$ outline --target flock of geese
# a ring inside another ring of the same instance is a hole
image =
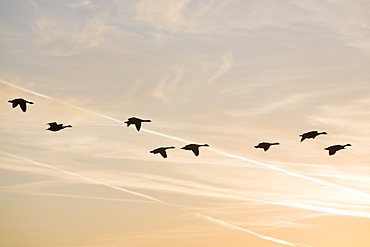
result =
[[[13,109],[19,105],[22,111],[26,112],[27,108],[27,104],[32,104],[34,103],[21,98],[11,100],[7,101],[12,104]],[[132,117],[123,123],[126,123],[128,128],[132,124],[136,126],[137,131],[140,131],[143,122],[151,122],[151,120],[145,120],[134,117]],[[300,142],[302,142],[306,139],[313,139],[320,135],[328,134],[326,132],[310,131],[299,135],[301,138]],[[208,144],[189,144],[181,148],[182,149],[187,150],[191,150],[195,156],[199,156],[199,147],[208,147]],[[324,148],[329,151],[329,156],[334,155],[338,151],[343,149],[347,146],[352,146],[348,143],[343,145],[337,144],[339,145],[334,145]],[[55,132],[55,131],[59,131],[65,128],[71,128],[71,125],[67,125],[59,124],[55,122],[46,123],[50,126],[47,130]],[[150,153],[157,154],[161,154],[163,158],[167,158],[167,154],[166,149],[175,149],[174,145],[169,147],[160,147],[150,151]],[[281,145],[277,142],[272,143],[266,142],[262,142],[257,145],[253,147],[257,148],[261,148],[266,152],[271,146],[276,145]]]

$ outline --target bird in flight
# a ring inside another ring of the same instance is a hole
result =
[[[278,145],[281,143],[276,142],[274,143],[262,142],[257,145],[253,147],[258,148],[263,148],[265,152],[270,148],[270,146],[274,145]]]
[[[130,117],[127,121],[123,122],[127,124],[127,128],[128,127],[132,124],[134,124],[136,127],[137,131],[139,131],[141,127],[141,123],[144,122],[151,122],[151,120],[143,120],[135,117],[131,117],[131,119]]]
[[[339,145],[341,144],[335,145],[333,145],[325,148],[325,150],[328,150],[329,152],[329,156],[333,155],[338,151],[342,149],[345,149],[346,146],[352,146],[352,145],[348,143],[349,144]]]
[[[319,135],[326,134],[327,134],[326,132],[310,131],[305,133],[304,133],[298,136],[302,137],[301,138],[300,142],[302,142],[306,139],[313,139]]]
[[[12,103],[12,107],[14,108],[18,106],[19,105],[23,112],[26,112],[27,108],[27,103],[29,104],[33,104],[35,103],[26,100],[22,98],[18,98],[16,99],[10,100],[7,102]]]
[[[189,150],[193,151],[194,155],[197,156],[199,155],[199,147],[203,147],[202,146],[206,147],[210,146],[207,144],[189,144],[185,146],[180,149]]]
[[[58,124],[55,122],[46,123],[49,125],[49,128],[45,130],[49,130],[54,132],[57,131],[61,130],[68,127],[72,127],[71,125],[67,125],[63,126],[63,124]]]
[[[157,148],[149,152],[155,154],[161,153],[159,154],[161,154],[163,158],[167,158],[167,155],[166,150],[168,149],[172,149],[176,148],[173,146],[169,146],[171,147],[163,147]]]

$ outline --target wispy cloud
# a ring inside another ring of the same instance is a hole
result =
[[[136,20],[143,21],[157,29],[172,32],[193,32],[198,30],[205,18],[214,8],[218,8],[222,3],[218,5],[216,1],[205,1],[194,3],[196,1],[188,0],[178,0],[180,1],[162,0],[158,1],[152,0],[142,0],[137,4],[136,13]],[[192,6],[192,10],[188,9],[191,4]]]
[[[366,23],[370,23],[370,18],[368,13],[369,5],[368,1],[356,1],[356,5],[351,0],[335,1],[327,0],[329,1],[305,1],[295,2],[293,3],[309,12],[312,16],[311,20],[307,21],[309,23],[315,22],[324,25],[337,32],[338,36],[342,39],[345,44],[370,52],[370,45],[368,41],[370,38],[370,26]]]
[[[149,23],[157,28],[164,29],[172,31],[176,31],[182,28],[188,29],[193,25],[192,21],[184,15],[184,10],[191,0],[182,0],[174,2],[169,0],[158,1],[148,0],[141,0],[137,6],[137,19]]]
[[[159,82],[156,88],[152,91],[152,96],[168,104],[170,104],[175,96],[178,95],[178,91],[177,86],[179,82],[183,79],[184,73],[184,67],[182,66],[176,65],[172,72],[164,76]]]
[[[35,25],[35,30],[38,36],[38,42],[42,52],[52,56],[69,56],[77,54],[84,50],[100,46],[106,39],[107,33],[111,33],[113,29],[108,25],[106,23],[105,19],[100,16],[91,18],[91,19],[85,22],[80,22],[77,20],[69,19],[61,20],[57,17],[45,16],[41,16],[37,21]]]
[[[89,0],[82,0],[82,1],[71,3],[68,4],[69,7],[74,8],[95,8],[96,6]]]
[[[233,53],[229,52],[222,56],[222,63],[218,71],[209,79],[208,83],[212,85],[217,81],[217,79],[229,71],[233,64]]]

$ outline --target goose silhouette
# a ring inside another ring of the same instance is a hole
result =
[[[209,147],[209,145],[207,144],[189,144],[185,146],[180,149],[189,150],[193,151],[194,155],[197,156],[199,155],[199,147]]]
[[[63,124],[57,124],[57,122],[51,122],[46,124],[50,125],[49,126],[49,128],[45,130],[49,130],[54,132],[57,131],[61,130],[68,127],[72,127],[71,125],[67,125],[63,126]]]
[[[329,152],[329,156],[333,155],[338,151],[342,149],[345,149],[346,146],[352,146],[352,145],[348,143],[349,144],[339,145],[341,144],[335,145],[333,145],[325,148],[325,150],[328,150]]]
[[[253,147],[257,148],[261,148],[264,149],[265,153],[270,147],[270,146],[274,145],[278,145],[281,144],[277,142],[273,143],[266,142],[262,142],[257,145]]]
[[[26,100],[22,98],[18,98],[16,99],[10,100],[7,102],[12,103],[12,107],[14,108],[18,106],[19,105],[22,111],[25,112],[26,112],[27,108],[27,103],[29,104],[33,104],[35,103]]]
[[[298,136],[302,137],[301,138],[300,142],[302,142],[306,139],[313,139],[319,135],[326,134],[327,134],[326,132],[310,131],[305,133],[304,133]]]
[[[135,117],[131,117],[131,119],[130,117],[127,121],[123,122],[127,124],[127,128],[128,127],[132,124],[134,124],[136,127],[137,131],[140,131],[142,121],[143,122],[151,122],[151,120],[143,120]]]
[[[166,150],[168,149],[172,149],[176,148],[173,146],[169,146],[171,147],[160,147],[155,149],[151,151],[150,152],[150,153],[157,154],[158,154],[158,153],[162,155],[163,158],[167,158],[167,155]]]

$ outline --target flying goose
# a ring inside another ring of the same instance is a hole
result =
[[[278,145],[281,143],[276,142],[274,143],[262,142],[257,145],[253,147],[258,148],[263,148],[265,152],[270,148],[270,146],[274,145]]]
[[[157,148],[149,152],[155,154],[156,154],[160,153],[161,154],[163,158],[167,158],[166,148],[167,149],[172,149],[176,148],[173,146],[169,146],[171,147],[163,147]]]
[[[327,134],[326,132],[310,131],[305,133],[304,133],[298,136],[302,137],[301,138],[300,142],[302,142],[306,139],[313,139],[319,135],[326,134]]]
[[[144,122],[151,122],[151,120],[143,120],[135,117],[131,117],[131,119],[130,117],[127,121],[123,122],[127,124],[127,128],[128,127],[132,124],[134,124],[136,127],[137,131],[139,131],[141,127],[141,123]]]
[[[19,105],[23,112],[26,112],[27,108],[27,103],[31,104],[35,104],[34,103],[26,100],[22,98],[18,98],[16,99],[10,100],[7,102],[12,103],[12,107],[14,108],[18,106]]]
[[[193,151],[194,155],[197,156],[199,155],[199,147],[203,147],[202,146],[206,147],[210,146],[207,144],[189,144],[185,146],[180,149],[189,150]]]
[[[50,125],[49,126],[49,128],[45,130],[55,131],[53,132],[61,130],[68,127],[72,127],[71,125],[67,125],[63,126],[63,124],[57,124],[57,122],[51,122],[46,124]]]
[[[328,150],[329,152],[329,156],[333,155],[338,151],[342,149],[345,149],[346,146],[352,146],[352,145],[348,143],[348,144],[343,145],[337,144],[339,145],[333,145],[325,148],[325,150]]]

